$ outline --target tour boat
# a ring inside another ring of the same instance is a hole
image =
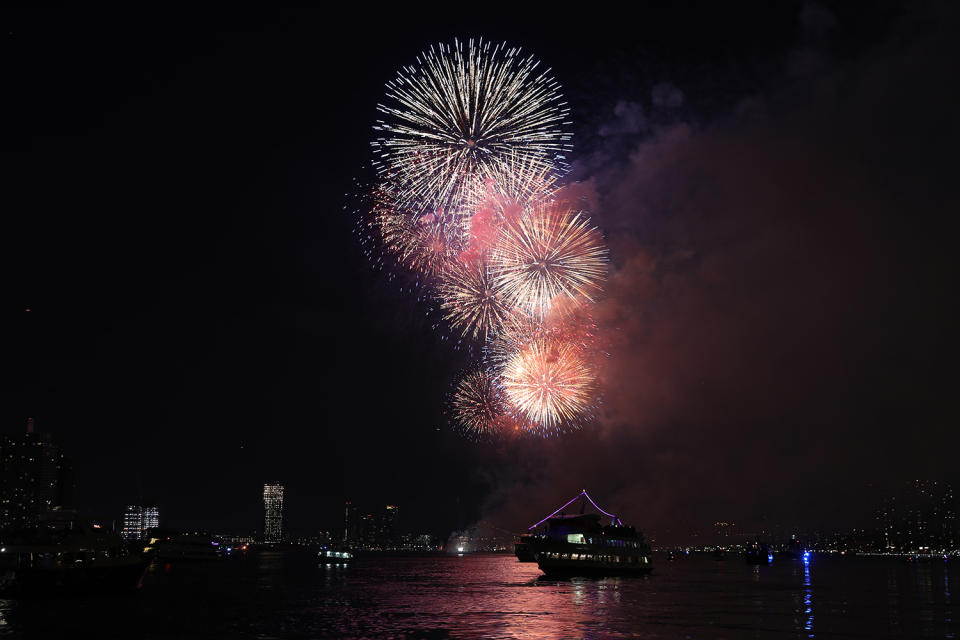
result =
[[[522,542],[524,551],[533,555],[541,571],[550,576],[582,576],[641,575],[652,571],[651,549],[646,543],[642,533],[633,527],[623,525],[619,518],[600,509],[586,492],[582,492],[562,507],[530,528],[531,534]],[[583,499],[582,513],[575,515],[564,515],[563,510],[579,498]],[[587,501],[602,513],[583,513]],[[602,525],[601,520],[604,515],[612,519],[609,525]]]

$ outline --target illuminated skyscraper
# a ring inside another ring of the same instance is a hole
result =
[[[283,510],[284,488],[283,484],[279,483],[266,483],[264,487],[263,495],[265,515],[264,528],[264,541],[268,543],[278,543],[282,541],[283,537]]]
[[[159,509],[155,506],[128,505],[123,516],[123,523],[121,535],[124,539],[131,540],[145,539],[149,529],[159,527]]]
[[[143,509],[143,527],[144,531],[153,528],[159,527],[159,509],[155,506],[145,506]]]
[[[136,540],[141,538],[143,529],[143,511],[140,506],[132,505],[128,505],[124,513],[121,535],[125,540]]]

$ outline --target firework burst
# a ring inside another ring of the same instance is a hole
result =
[[[576,350],[585,362],[592,362],[600,352],[597,337],[597,326],[589,312],[588,308],[582,305],[577,305],[574,311],[553,311],[545,318],[540,319],[515,310],[503,317],[496,333],[491,335],[484,346],[485,361],[493,368],[501,370],[508,364],[515,354],[524,350],[530,345],[537,342],[549,341],[555,344],[564,343],[568,348]]]
[[[481,260],[474,260],[466,263],[460,262],[444,273],[439,286],[440,307],[453,328],[461,330],[461,336],[469,335],[474,338],[481,336],[485,338],[502,324],[509,311],[504,303],[503,298],[492,283],[486,264]]]
[[[431,215],[415,218],[411,215],[386,208],[379,211],[373,219],[384,245],[391,252],[395,254],[401,264],[428,277],[438,276],[449,268],[462,250],[462,245],[458,242],[459,233],[450,233],[448,223]]]
[[[569,111],[549,70],[538,71],[539,62],[532,56],[523,57],[519,49],[471,39],[465,48],[462,42],[432,47],[417,58],[417,65],[402,68],[396,79],[387,83],[387,102],[377,106],[385,118],[374,127],[382,136],[373,143],[378,173],[397,190],[398,206],[418,213],[442,210],[456,216],[490,180],[502,179],[518,166],[553,183],[550,175],[563,170],[571,134],[564,132]]]
[[[551,74],[520,49],[472,40],[431,47],[387,85],[387,97],[378,107],[383,119],[377,122],[374,166],[379,176],[365,222],[359,228],[375,266],[382,266],[388,255],[413,272],[432,313],[441,313],[459,345],[482,345],[483,361],[458,381],[447,399],[458,429],[471,438],[545,436],[581,427],[594,417],[600,402],[597,378],[600,350],[591,308],[606,276],[607,252],[600,233],[582,212],[557,199],[570,141],[567,107]]]
[[[591,302],[600,289],[606,274],[607,252],[600,233],[581,212],[572,210],[562,202],[551,202],[532,207],[516,218],[504,220],[499,239],[491,252],[490,265],[494,275],[493,282],[503,293],[509,305],[520,308],[537,317],[544,317],[551,309],[559,296],[565,296],[568,302],[582,299]]]
[[[475,437],[494,435],[504,426],[507,415],[502,393],[494,376],[483,370],[477,370],[466,375],[457,385],[451,402],[457,422],[465,432]]]
[[[515,352],[506,363],[501,376],[504,393],[510,404],[523,420],[545,431],[556,431],[566,426],[575,427],[588,415],[595,400],[594,396],[595,376],[577,348],[563,341],[544,338],[535,340]]]

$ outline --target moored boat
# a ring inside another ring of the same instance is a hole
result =
[[[514,543],[514,552],[520,562],[536,562],[536,557],[534,549],[537,541],[536,537],[531,534],[523,534],[518,541]]]
[[[100,527],[80,520],[74,513],[55,513],[35,528],[5,533],[0,542],[0,593],[3,597],[44,596],[133,591],[139,587],[149,561],[129,552],[124,542],[119,536]]]

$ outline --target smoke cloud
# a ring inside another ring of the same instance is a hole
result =
[[[603,367],[604,405],[598,428],[535,444],[495,472],[486,518],[520,530],[585,488],[601,503],[664,541],[685,540],[688,531],[707,531],[715,520],[735,521],[747,529],[862,523],[885,486],[915,475],[953,479],[952,453],[960,449],[955,423],[952,356],[956,354],[951,193],[957,133],[942,83],[953,55],[948,39],[936,33],[880,46],[855,59],[812,64],[811,43],[835,26],[831,15],[808,5],[801,15],[802,53],[787,56],[783,78],[764,95],[746,96],[732,112],[701,120],[652,125],[646,110],[686,104],[683,89],[664,84],[653,87],[646,105],[626,100],[617,101],[593,151],[582,156],[567,196],[580,197],[608,236],[613,270],[596,314],[611,352]],[[619,136],[641,136],[626,155],[611,153]]]

